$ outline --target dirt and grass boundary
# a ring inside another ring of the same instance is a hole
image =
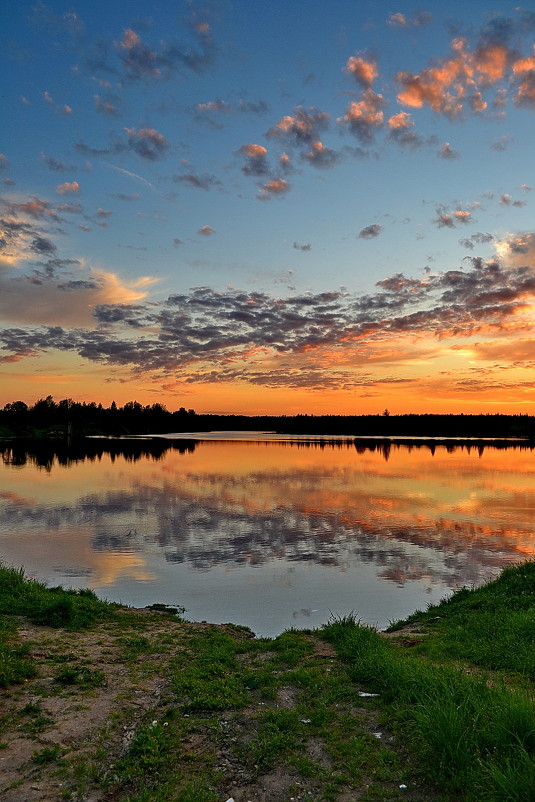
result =
[[[377,633],[351,617],[335,620],[318,631],[288,631],[274,639],[257,639],[246,627],[187,623],[171,611],[133,610],[99,600],[91,591],[71,591],[28,580],[23,572],[0,566],[0,692],[2,696],[0,732],[0,796],[10,802],[70,800],[74,802],[284,802],[303,800],[343,802],[405,799],[410,802],[532,802],[535,798],[535,561],[504,569],[497,580],[475,590],[462,589],[446,601],[393,626],[389,633]]]

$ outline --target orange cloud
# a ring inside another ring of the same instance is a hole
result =
[[[383,96],[370,89],[363,91],[363,100],[356,102],[351,102],[348,107],[346,113],[343,118],[339,118],[338,122],[346,123],[349,127],[359,138],[365,142],[372,142],[374,129],[378,129],[383,125],[384,117],[382,109],[383,103]]]
[[[495,83],[504,77],[508,65],[509,57],[509,51],[505,46],[497,44],[492,44],[477,49],[471,59],[472,63],[480,78],[485,82],[490,84]]]
[[[267,200],[274,196],[281,196],[285,194],[290,190],[290,186],[285,179],[275,178],[263,184],[257,196],[261,200]]]
[[[346,63],[345,70],[352,75],[359,84],[366,88],[371,86],[378,75],[378,70],[376,62],[372,60],[366,61],[363,57],[351,56]]]
[[[488,107],[479,90],[478,83],[483,86],[493,85],[504,78],[511,58],[511,53],[505,45],[493,43],[480,46],[474,52],[468,51],[466,39],[458,38],[452,41],[451,45],[454,55],[436,65],[422,69],[419,73],[399,72],[395,79],[403,86],[397,97],[400,104],[414,108],[421,108],[427,104],[433,111],[452,117],[458,116],[463,109],[467,97],[473,112],[480,113]]]
[[[517,60],[513,63],[512,68],[514,74],[524,73],[535,69],[535,53],[534,55],[526,58]],[[535,51],[535,44],[534,49]]]
[[[405,129],[411,127],[413,124],[410,114],[402,111],[388,119],[387,124],[390,129],[393,130]]]
[[[252,144],[242,145],[239,151],[249,158],[263,158],[267,156],[267,149],[260,145]]]
[[[75,181],[76,182],[66,182],[57,186],[56,189],[56,194],[64,195],[69,194],[77,194],[80,192],[80,188],[79,183]]]

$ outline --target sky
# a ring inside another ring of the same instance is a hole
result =
[[[0,138],[0,406],[18,399],[30,404],[43,397],[123,404],[130,400],[205,413],[286,414],[448,413],[534,413],[535,197],[535,11],[509,2],[390,3],[374,0],[218,0],[203,2],[20,2],[2,5],[0,24],[4,121]]]

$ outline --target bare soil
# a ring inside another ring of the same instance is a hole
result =
[[[187,640],[210,625],[188,623],[140,610],[135,617],[130,609],[123,622],[104,623],[89,631],[72,632],[33,625],[26,620],[19,620],[18,641],[28,644],[39,675],[0,693],[0,798],[9,802],[116,802],[124,797],[124,790],[113,781],[114,764],[126,753],[142,721],[161,718],[162,711],[172,703],[170,662],[187,651]],[[229,736],[217,741],[217,770],[225,783],[220,802],[233,798],[236,802],[293,802],[316,799],[314,778],[302,778],[293,767],[281,764],[258,776],[236,757],[235,742],[248,743],[258,713],[267,703],[278,709],[293,709],[298,693],[294,686],[283,684],[272,702],[255,701],[250,708],[219,714],[219,729]],[[379,713],[370,701],[363,699],[362,707],[351,711],[366,731],[386,744],[393,738],[379,722]],[[310,634],[315,649],[304,659],[328,672],[338,662],[332,647]],[[434,797],[415,786],[406,791],[389,782],[381,799],[403,799],[407,802],[431,801]],[[214,747],[209,727],[193,732],[183,747],[184,757]],[[310,737],[306,746],[307,757],[328,771],[332,760],[321,738]],[[66,684],[56,678],[68,666],[84,666],[93,682]],[[338,788],[334,800],[348,802],[365,798],[366,777],[360,794],[354,787]],[[136,656],[128,651],[133,641],[146,636],[155,648]],[[227,627],[237,639],[252,637],[247,631]],[[102,777],[109,776],[109,782],[102,784]]]

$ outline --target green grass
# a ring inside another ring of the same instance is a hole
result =
[[[439,604],[430,606],[425,612],[416,612],[404,622],[397,622],[390,627],[390,631],[394,631],[405,623],[416,623],[426,626],[432,625],[433,636],[423,639],[418,651],[436,661],[451,660],[466,661],[486,669],[514,672],[535,682],[535,561],[529,561],[520,565],[505,568],[497,579],[476,589],[463,588]]]
[[[24,570],[4,566],[0,566],[0,614],[27,616],[33,623],[76,630],[90,626],[97,622],[110,617],[120,606],[106,601],[99,600],[93,591],[88,589],[79,590],[65,589],[58,587],[50,588],[40,581],[26,577]]]
[[[63,685],[74,685],[86,688],[94,688],[106,686],[106,679],[104,673],[99,669],[90,669],[86,666],[73,665],[65,667],[54,676],[55,681]]]
[[[75,630],[85,628],[112,616],[119,606],[98,599],[91,590],[66,590],[62,588],[49,588],[39,581],[26,577],[23,570],[0,565],[0,688],[6,688],[35,676],[36,668],[28,653],[28,647],[18,645],[17,628],[13,616],[24,616],[30,619],[33,623]]]
[[[49,589],[19,572],[0,568],[0,608],[4,613],[0,644],[10,649],[14,660],[27,660],[17,643],[15,615],[35,616],[37,610],[49,624],[61,619],[69,631],[105,624],[107,660],[120,662],[132,680],[129,692],[85,753],[64,754],[52,743],[32,755],[42,774],[59,772],[71,799],[88,797],[97,791],[122,802],[222,802],[238,786],[260,788],[272,772],[280,772],[288,784],[286,797],[335,802],[343,797],[375,802],[401,798],[400,783],[410,786],[405,798],[430,802],[535,802],[535,704],[533,696],[533,626],[535,563],[505,569],[497,580],[476,590],[462,589],[448,600],[410,617],[410,623],[424,635],[396,634],[403,622],[393,625],[390,640],[370,628],[360,626],[353,616],[335,620],[318,632],[290,630],[274,639],[253,639],[245,629],[183,623],[162,632],[162,614],[142,615],[101,602],[92,593]],[[88,688],[92,697],[105,679],[99,666],[88,665],[76,658],[76,639],[70,635],[64,651],[46,658],[56,681],[52,693],[71,696]],[[17,728],[35,738],[56,723],[33,698],[16,713]],[[127,705],[148,679],[160,688],[151,709]],[[361,690],[379,694],[378,698],[361,698]],[[320,639],[333,645],[335,654]]]
[[[498,580],[476,590],[461,590],[450,599],[408,619],[413,624],[433,627],[418,646],[406,651],[350,617],[332,623],[324,628],[323,636],[332,643],[349,666],[353,679],[364,684],[369,691],[378,693],[396,727],[405,733],[423,771],[456,799],[472,802],[533,802],[535,798],[535,703],[532,684],[532,661],[528,658],[529,644],[533,644],[533,629],[527,622],[533,621],[535,562],[503,570]],[[494,669],[490,679],[481,669]],[[491,626],[492,618],[500,618],[499,625]]]

